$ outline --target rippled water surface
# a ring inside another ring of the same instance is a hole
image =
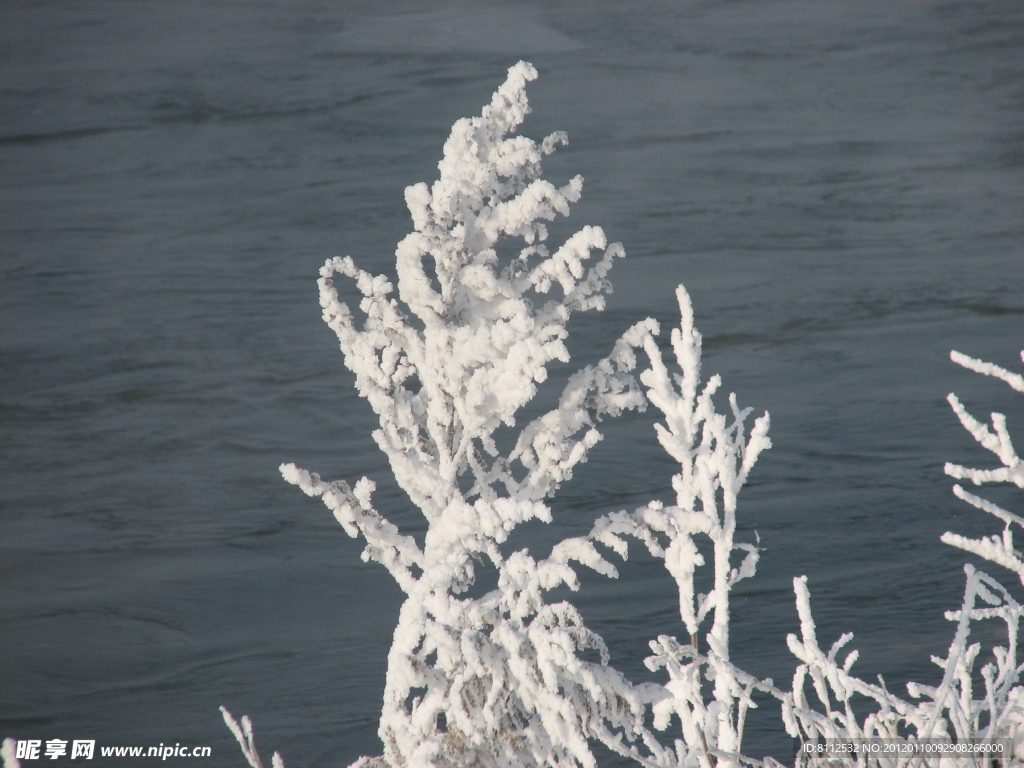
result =
[[[1021,402],[948,361],[950,347],[1012,367],[1024,333],[1024,2],[745,0],[706,2],[178,2],[57,0],[0,5],[0,737],[94,739],[101,744],[211,744],[217,765],[242,765],[216,707],[253,715],[260,745],[281,750],[290,765],[342,766],[380,748],[375,734],[386,652],[401,595],[320,506],[280,480],[276,466],[290,460],[334,477],[377,479],[381,507],[412,531],[419,525],[367,434],[373,423],[319,314],[314,278],[325,257],[353,254],[367,270],[389,270],[395,243],[410,227],[401,197],[406,184],[432,179],[450,123],[479,109],[516,59],[529,57],[540,71],[525,132],[535,137],[564,128],[572,142],[546,164],[549,179],[587,178],[570,224],[600,224],[630,255],[615,268],[609,311],[575,321],[571,349],[580,366],[605,354],[610,340],[643,315],[674,323],[673,286],[686,282],[705,338],[705,371],[720,373],[742,403],[771,411],[773,441],[740,500],[742,536],[763,546],[759,575],[737,592],[733,655],[751,672],[785,681],[793,672],[784,636],[797,628],[790,580],[808,574],[822,643],[851,629],[864,677],[932,680],[929,654],[942,652],[952,633],[941,611],[959,605],[963,557],[937,541],[943,530],[995,533],[994,525],[952,497],[943,461],[986,462],[943,401],[953,389],[978,413],[1001,409],[1024,436]],[[586,529],[596,513],[668,497],[672,463],[654,444],[650,414],[614,422],[592,460],[557,497],[555,534]],[[671,586],[640,558],[615,583],[587,577],[579,600],[589,623],[606,636],[617,664],[639,678],[648,637],[681,632]],[[789,744],[768,703],[749,726],[747,749],[788,759]],[[553,532],[529,529],[520,541],[537,546]]]

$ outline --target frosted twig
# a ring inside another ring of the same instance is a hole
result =
[[[233,717],[227,709],[222,706],[220,710],[226,724],[238,742],[251,768],[264,768],[255,746],[251,722],[248,716],[242,716],[240,725]],[[283,761],[279,754],[275,752],[272,758],[272,768],[285,768]]]

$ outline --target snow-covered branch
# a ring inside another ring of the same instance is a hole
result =
[[[951,463],[945,465],[946,474],[957,479],[966,479],[977,485],[989,483],[1010,483],[1024,489],[1024,461],[1017,455],[1008,431],[1006,416],[1000,413],[991,413],[991,428],[973,417],[952,392],[948,397],[952,408],[965,428],[980,445],[992,453],[1001,462],[1002,466],[990,469],[970,468]],[[992,502],[969,492],[958,484],[953,489],[957,496],[971,505],[1000,519],[1004,525],[1001,535],[973,539],[949,532],[943,535],[943,541],[998,564],[1014,572],[1024,585],[1024,555],[1014,546],[1014,528],[1022,528],[1024,519]],[[950,354],[953,361],[971,370],[1003,380],[1015,390],[1024,393],[1024,377],[997,366],[954,351]]]
[[[263,768],[263,764],[255,746],[251,720],[248,716],[243,716],[239,724],[225,707],[221,707],[220,709],[226,725],[237,740],[251,768]],[[283,761],[279,754],[275,752],[272,757],[272,768],[285,768]]]
[[[682,321],[670,334],[678,373],[670,374],[651,329],[641,339],[651,367],[640,374],[649,402],[663,414],[666,423],[654,425],[660,443],[681,468],[672,480],[676,503],[651,502],[631,512],[619,511],[600,517],[587,537],[573,543],[579,561],[604,574],[616,577],[616,569],[592,544],[601,544],[626,559],[629,538],[638,539],[652,555],[663,560],[678,589],[680,617],[689,636],[687,645],[664,635],[650,642],[653,655],[645,661],[651,671],[664,669],[670,678],[652,709],[654,730],[667,730],[674,714],[680,733],[671,750],[661,745],[655,731],[637,731],[631,754],[651,765],[737,765],[748,760],[740,755],[745,718],[755,689],[772,690],[771,682],[759,680],[733,666],[729,649],[729,593],[736,583],[755,574],[759,550],[754,543],[735,543],[737,495],[760,453],[770,446],[767,413],[756,420],[748,436],[745,425],[750,409],[740,410],[734,395],[729,398],[729,416],[718,413],[712,398],[721,383],[717,375],[700,387],[701,339],[693,324],[693,312],[688,294],[681,285],[676,292]],[[697,543],[701,538],[711,546],[712,591],[700,595],[695,588],[695,572],[706,563]],[[698,636],[709,615],[712,619],[703,638]]]

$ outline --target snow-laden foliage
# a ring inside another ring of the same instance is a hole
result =
[[[554,360],[567,361],[566,326],[572,312],[603,308],[608,270],[624,250],[588,225],[551,250],[545,223],[567,213],[583,188],[579,176],[560,188],[541,178],[541,161],[567,138],[558,132],[539,142],[513,134],[529,111],[524,88],[537,72],[520,61],[480,116],[454,124],[434,185],[416,184],[405,191],[415,230],[399,243],[396,254],[397,296],[392,279],[360,270],[350,258],[328,260],[319,281],[324,320],[336,334],[359,393],[380,417],[373,438],[389,460],[395,479],[426,520],[422,538],[401,530],[373,507],[373,480],[329,481],[289,463],[280,467],[284,478],[325,503],[349,535],[366,541],[362,558],[383,564],[405,594],[390,652],[379,731],[384,754],[357,760],[359,768],[533,768],[594,768],[596,744],[648,768],[717,768],[780,765],[742,755],[745,718],[756,699],[779,701],[785,731],[800,741],[861,738],[1009,738],[1024,759],[1024,703],[1016,648],[1021,607],[995,579],[969,565],[962,607],[946,615],[957,627],[934,686],[911,682],[906,698],[853,675],[856,650],[840,655],[853,637],[849,632],[823,651],[812,617],[806,577],[794,579],[800,631],[787,640],[799,663],[789,692],[738,668],[730,658],[730,590],[757,570],[758,542],[737,542],[737,496],[762,451],[769,447],[767,413],[753,421],[730,394],[725,415],[716,410],[719,376],[701,381],[701,340],[685,288],[676,289],[682,322],[670,335],[674,364],[665,364],[653,319],[639,322],[614,343],[608,356],[570,376],[554,409],[525,423],[521,413]],[[598,516],[589,533],[561,540],[545,558],[509,548],[510,531],[527,520],[552,521],[548,500],[601,438],[598,421],[650,405],[661,413],[655,436],[680,469],[671,479],[675,498]],[[662,561],[678,590],[681,638],[665,635],[651,640],[647,667],[660,681],[630,682],[611,665],[607,647],[570,602],[547,599],[561,585],[577,591],[579,565],[616,578],[613,557],[627,559],[631,541]],[[949,401],[967,430],[1002,463],[996,470],[946,465],[948,475],[975,483],[1010,482],[1024,488],[1024,468],[1010,440],[1005,417],[993,413],[991,427],[976,421],[952,394]],[[1024,556],[1014,547],[1013,530],[1024,518],[957,487],[956,495],[1004,522],[1003,535],[973,540],[947,532],[943,540],[1015,572],[1024,584]],[[913,761],[876,756],[813,758],[800,754],[797,765],[897,766]],[[238,723],[225,709],[224,717],[252,768],[262,768],[248,717]],[[973,624],[994,619],[1004,622],[1006,643],[985,649],[970,637]],[[1024,377],[953,352],[954,361],[1024,391]],[[361,294],[358,320],[334,284],[341,276]],[[497,575],[489,592],[476,582],[485,569]],[[637,350],[643,350],[648,366],[636,376]],[[942,765],[974,766],[973,757],[950,760]]]
[[[548,248],[545,222],[565,214],[581,194],[581,177],[559,188],[540,177],[542,159],[567,139],[558,132],[539,142],[511,134],[529,112],[524,87],[537,74],[531,65],[518,63],[479,117],[457,121],[445,146],[436,183],[410,186],[405,195],[415,229],[396,248],[397,294],[390,278],[361,271],[350,258],[329,260],[321,271],[320,296],[326,322],[336,334],[358,390],[380,417],[374,439],[388,458],[397,483],[424,515],[428,528],[422,542],[400,530],[373,507],[371,480],[326,482],[293,464],[281,466],[284,477],[327,505],[350,535],[365,538],[364,559],[381,562],[406,594],[390,651],[380,731],[385,753],[365,765],[593,766],[590,739],[614,743],[641,730],[645,707],[661,694],[657,687],[633,686],[609,665],[604,641],[585,627],[578,611],[568,602],[546,603],[545,593],[561,585],[578,586],[573,564],[608,567],[585,537],[563,541],[545,558],[501,550],[513,528],[531,519],[550,521],[549,498],[599,439],[598,420],[646,405],[634,376],[635,352],[658,327],[650,320],[639,323],[614,344],[608,357],[571,375],[554,409],[522,425],[503,451],[498,429],[518,427],[520,410],[534,397],[552,360],[568,361],[566,324],[573,312],[603,308],[609,268],[624,251],[596,227],[584,227],[559,247]],[[359,321],[333,285],[338,276],[352,280],[361,295]],[[497,586],[480,597],[465,594],[483,566],[497,571]],[[519,240],[518,252],[504,259],[498,242]],[[595,648],[601,661],[584,661],[580,653]]]

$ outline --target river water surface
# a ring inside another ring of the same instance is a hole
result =
[[[791,578],[808,574],[822,644],[853,630],[861,674],[900,691],[907,680],[936,681],[929,655],[944,652],[953,632],[942,611],[959,606],[964,556],[938,542],[942,532],[995,533],[999,527],[951,496],[943,461],[987,462],[943,400],[954,389],[978,415],[1001,409],[1024,441],[1024,414],[1005,387],[950,364],[951,347],[1011,367],[1024,339],[1024,8],[1020,1],[805,0],[468,2],[47,0],[0,5],[0,737],[96,740],[98,745],[210,744],[217,766],[243,765],[216,707],[252,715],[261,747],[281,750],[289,766],[340,766],[379,750],[376,722],[400,592],[320,506],[280,480],[276,466],[289,460],[332,477],[377,479],[379,506],[412,531],[419,526],[368,435],[373,423],[320,316],[314,279],[325,257],[350,254],[371,271],[391,270],[394,245],[411,227],[401,197],[406,184],[433,180],[450,123],[477,112],[519,57],[538,66],[527,135],[566,129],[572,143],[547,162],[546,176],[559,183],[580,172],[587,182],[570,224],[599,224],[627,249],[607,311],[574,321],[571,348],[578,366],[599,358],[623,329],[645,315],[674,323],[673,287],[686,283],[705,339],[705,364],[743,404],[771,412],[774,449],[763,455],[740,501],[741,538],[763,547],[759,574],[736,590],[733,656],[750,672],[786,683],[794,667],[784,637],[797,629]],[[556,498],[554,531],[523,530],[523,546],[588,528],[595,514],[670,496],[671,461],[656,446],[649,413],[612,423],[591,461]],[[578,601],[589,623],[607,638],[616,664],[639,679],[648,637],[681,632],[671,585],[639,557],[615,583],[587,577]],[[767,701],[747,729],[747,751],[792,759],[775,710]]]

